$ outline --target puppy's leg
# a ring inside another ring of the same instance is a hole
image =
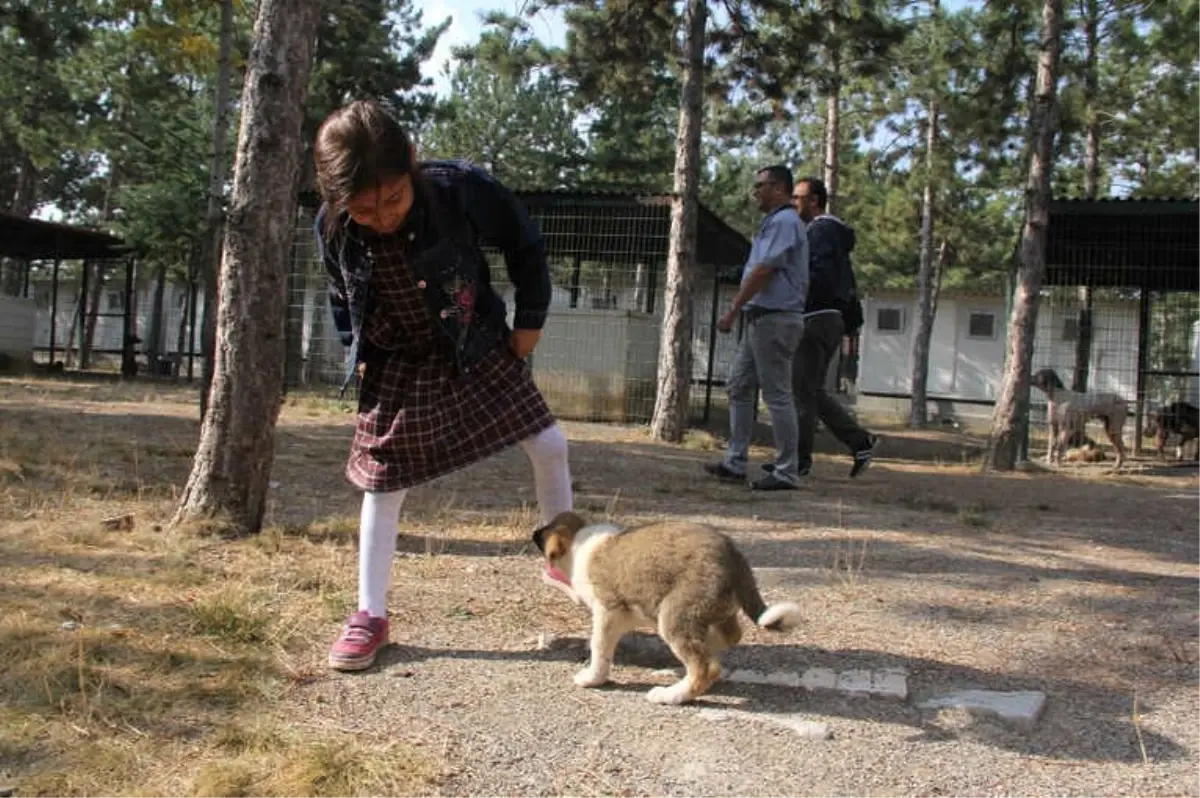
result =
[[[659,633],[686,669],[684,677],[673,685],[653,688],[647,694],[647,700],[658,704],[677,705],[689,702],[705,692],[719,676],[721,671],[720,665],[709,645],[710,625],[689,617],[683,612],[664,607],[660,608],[659,623]]]
[[[736,610],[723,621],[709,627],[707,643],[709,651],[713,654],[714,658],[709,667],[709,676],[712,682],[719,680],[723,670],[720,661],[716,658],[722,652],[735,646],[740,642],[742,635],[742,630]]]
[[[574,675],[574,683],[581,687],[596,687],[605,683],[608,679],[615,650],[620,639],[633,625],[629,614],[621,611],[612,611],[597,603],[593,612],[593,626],[590,644],[590,661],[588,666]]]

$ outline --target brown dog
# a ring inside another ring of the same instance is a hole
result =
[[[722,668],[717,655],[740,642],[739,610],[745,612],[759,627],[782,632],[801,620],[800,607],[789,602],[767,606],[761,597],[750,566],[729,538],[708,527],[688,522],[660,522],[623,530],[609,524],[588,525],[575,513],[563,513],[535,532],[533,538],[544,555],[547,576],[593,613],[589,665],[573,678],[578,686],[595,687],[607,682],[618,640],[641,622],[654,622],[659,634],[686,668],[686,675],[674,685],[650,689],[646,699],[659,704],[683,704],[706,692],[720,676]]]
[[[1154,436],[1157,454],[1160,459],[1165,459],[1165,447],[1168,435],[1173,433],[1179,436],[1175,454],[1177,460],[1183,459],[1183,450],[1187,443],[1200,437],[1200,409],[1186,402],[1177,401],[1149,413],[1144,434]],[[1196,454],[1200,458],[1200,448]]]

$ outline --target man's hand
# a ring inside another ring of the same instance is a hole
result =
[[[728,333],[732,331],[736,317],[736,311],[730,310],[720,317],[717,323],[717,330],[722,333]]]
[[[517,329],[512,332],[509,343],[510,349],[518,358],[523,359],[527,357],[533,352],[541,336],[541,330]]]

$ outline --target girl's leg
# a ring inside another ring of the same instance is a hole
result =
[[[568,458],[568,445],[566,437],[558,426],[554,425],[531,437],[520,442],[520,446],[529,458],[534,472],[535,490],[542,524],[546,524],[559,513],[570,511],[573,506],[571,480]]]
[[[334,644],[329,657],[330,667],[340,670],[360,670],[368,668],[374,663],[377,652],[388,641],[387,597],[390,580],[390,571],[394,557],[400,510],[407,491],[402,490],[386,493],[364,492],[360,520],[359,545],[359,610],[349,618],[339,638]]]
[[[360,519],[359,576],[359,611],[365,611],[372,617],[387,617],[387,595],[390,582],[390,572],[395,552],[400,512],[407,490],[385,493],[364,493]]]

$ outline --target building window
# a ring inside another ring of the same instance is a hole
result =
[[[970,312],[968,322],[968,338],[991,339],[995,338],[996,318],[994,313],[988,312]]]
[[[897,307],[880,307],[876,309],[876,331],[882,333],[902,333],[905,328],[905,314],[904,309]]]
[[[124,293],[117,291],[107,292],[106,304],[107,303],[106,310],[112,312],[120,311],[124,310]]]

